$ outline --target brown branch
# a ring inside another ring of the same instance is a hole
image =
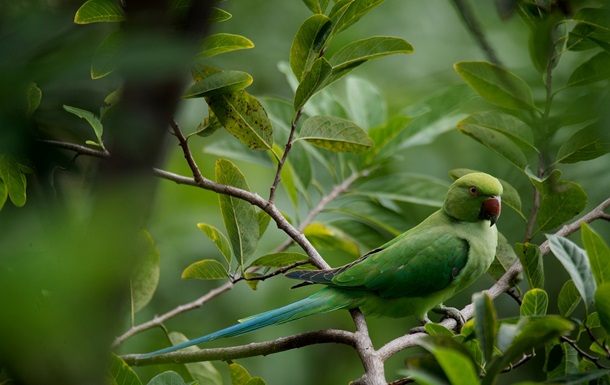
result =
[[[180,130],[178,125],[174,119],[171,119],[170,125],[174,133],[178,140],[185,158],[193,174],[195,182],[199,183],[203,178],[203,177],[193,157],[189,147],[188,142]]]
[[[294,268],[300,266],[304,265],[309,263],[309,261],[306,260],[302,261],[298,261],[286,266],[281,267],[275,270],[270,273],[264,275],[247,277],[241,276],[233,280],[233,283],[236,283],[242,280],[247,281],[263,281],[269,278],[285,273]]]
[[[301,108],[296,114],[292,123],[290,133],[286,143],[284,152],[281,159],[278,164],[274,180],[270,189],[270,193],[268,201],[270,205],[274,203],[275,193],[281,179],[281,172],[292,146],[293,142],[294,135],[296,131],[297,126],[301,116],[302,116],[303,111]]]
[[[160,354],[155,356],[144,358],[137,354],[122,355],[122,359],[129,365],[138,366],[158,364],[163,363],[175,363],[179,364],[186,363],[204,361],[236,359],[263,355],[264,356],[316,344],[329,343],[335,343],[356,347],[356,339],[354,333],[342,330],[332,329],[321,330],[312,331],[292,336],[279,338],[275,340],[232,347],[203,349],[196,351],[179,351],[170,353]]]
[[[207,302],[223,293],[232,289],[234,285],[232,282],[228,282],[210,291],[201,297],[189,303],[181,305],[159,316],[156,316],[151,320],[136,326],[133,326],[120,336],[115,339],[112,345],[113,349],[122,344],[127,339],[136,334],[162,325],[162,323],[178,315],[200,307]]]
[[[598,369],[606,369],[606,367],[600,364],[599,361],[599,357],[596,357],[589,354],[579,347],[575,341],[566,337],[567,336],[561,336],[562,341],[567,343],[571,346],[576,350],[580,357],[588,360],[595,364]]]
[[[77,144],[66,142],[51,140],[46,140],[40,139],[39,142],[51,145],[55,147],[64,149],[76,152],[77,155],[84,155],[102,158],[109,158],[111,155],[111,153],[105,149],[97,149]]]

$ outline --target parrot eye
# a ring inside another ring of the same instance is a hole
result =
[[[470,195],[474,197],[478,196],[479,192],[477,187],[475,186],[470,186],[468,189],[469,196]]]

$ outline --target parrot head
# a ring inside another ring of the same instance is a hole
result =
[[[501,196],[503,189],[499,181],[491,175],[476,172],[464,175],[456,180],[450,187],[445,200],[443,208],[448,215],[460,221],[475,222],[488,219],[493,227],[500,215],[501,209]]]

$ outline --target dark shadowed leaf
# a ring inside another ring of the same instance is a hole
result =
[[[40,103],[42,96],[42,92],[40,88],[34,83],[30,83],[27,90],[27,117],[31,116],[38,107]]]
[[[604,80],[610,77],[610,53],[603,51],[605,52],[600,52],[589,59],[576,68],[570,76],[566,85],[572,87],[587,85],[599,81]]]
[[[610,30],[610,11],[606,9],[598,8],[581,8],[575,14],[572,19],[580,22],[588,24],[601,29]]]
[[[496,256],[489,269],[488,273],[497,280],[504,275],[509,268],[518,260],[518,258],[512,246],[502,233],[498,232],[498,245],[496,249]],[[515,284],[524,278],[520,273],[515,279]]]
[[[230,93],[234,91],[241,90],[249,86],[253,80],[247,72],[227,70],[225,71],[218,72],[204,78],[187,89],[181,97],[188,98],[207,97],[209,96]]]
[[[610,282],[607,282],[600,285],[597,289],[594,296],[595,304],[599,318],[601,324],[608,334],[610,331]]]
[[[150,302],[157,288],[160,276],[160,259],[159,252],[152,238],[148,232],[144,230],[140,233],[140,246],[138,250],[141,250],[142,254],[138,259],[138,263],[133,271],[130,279],[130,283],[132,306],[133,313],[138,312]]]
[[[493,353],[496,337],[496,311],[490,298],[486,293],[476,293],[473,295],[474,313],[474,318],[476,335],[482,350],[484,359],[489,362]]]
[[[121,49],[123,42],[123,34],[120,30],[116,32],[112,33],[96,48],[92,61],[90,72],[92,79],[99,79],[109,74],[117,68],[116,57]]]
[[[528,243],[522,244],[518,242],[515,246],[517,253],[523,267],[523,271],[525,272],[526,278],[531,288],[544,288],[544,272],[542,255],[538,246],[534,244]]]
[[[610,282],[610,249],[601,236],[590,227],[587,223],[583,222],[581,225],[581,232],[582,240],[596,283],[599,285],[603,283]]]
[[[556,163],[576,163],[597,158],[610,152],[610,130],[601,123],[597,122],[582,129],[576,132],[567,140],[563,142],[556,156]]]

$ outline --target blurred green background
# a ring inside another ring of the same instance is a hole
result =
[[[120,84],[114,76],[94,81],[89,78],[90,59],[95,48],[113,27],[106,25],[73,26],[71,20],[81,1],[26,1],[21,4],[9,4],[1,20],[12,34],[3,43],[0,71],[3,100],[11,99],[11,90],[33,75],[43,92],[43,100],[37,115],[39,126],[51,133],[66,129],[69,138],[82,139],[88,135],[83,122],[72,119],[61,109],[63,103],[93,110],[100,106],[105,96]],[[452,85],[463,83],[451,66],[456,62],[486,59],[464,26],[449,0],[408,1],[388,0],[335,39],[330,50],[336,50],[346,43],[369,36],[384,35],[403,37],[415,47],[414,54],[392,56],[366,63],[351,73],[376,84],[388,105],[390,115]],[[194,300],[222,283],[213,281],[182,281],[181,271],[192,263],[205,258],[222,258],[215,247],[195,225],[202,222],[224,229],[215,193],[160,180],[154,193],[154,204],[147,226],[161,254],[161,274],[159,287],[152,303],[136,315],[136,323],[144,322],[179,305]],[[287,61],[292,40],[299,26],[311,13],[300,0],[239,1],[231,0],[220,5],[234,16],[228,21],[214,25],[212,32],[225,32],[244,35],[254,42],[256,48],[226,54],[210,59],[209,65],[249,72],[255,80],[247,91],[256,96],[293,97],[284,75],[278,69],[278,62]],[[422,173],[449,181],[448,171],[455,168],[470,168],[488,172],[510,182],[522,195],[526,216],[531,205],[532,188],[525,176],[477,142],[452,129],[430,144],[408,149],[387,170]],[[355,352],[346,346],[318,345],[269,356],[238,360],[254,376],[262,376],[269,384],[318,385],[344,383],[361,375],[362,368]],[[232,324],[237,319],[283,305],[310,294],[315,288],[288,290],[294,282],[279,277],[261,283],[255,292],[242,282],[233,289],[198,309],[179,316],[166,323],[168,330],[181,332],[193,338]],[[492,1],[471,1],[474,11],[498,56],[505,66],[528,81],[538,99],[544,94],[542,80],[531,64],[528,54],[528,29],[518,17],[501,20]],[[321,328],[354,328],[347,311],[313,317],[229,340],[215,341],[208,346],[222,346],[265,340]],[[588,210],[606,198],[610,187],[608,171],[610,157],[606,155],[592,162],[563,166],[564,178],[581,184],[589,196]],[[66,192],[69,206],[87,206],[87,185],[70,174],[86,174],[93,161],[79,158],[72,170],[59,176],[70,186]],[[376,347],[404,333],[415,324],[414,320],[369,319],[371,335]],[[206,153],[203,148],[232,138],[223,134],[208,138],[194,137],[190,142],[193,153],[204,175],[213,178],[215,157]],[[207,108],[200,99],[182,101],[176,119],[185,132],[193,132],[206,115]],[[248,180],[251,190],[266,197],[274,175],[272,169],[236,162]],[[165,342],[161,328],[135,336],[120,347],[119,353],[147,352],[160,347]],[[498,226],[511,242],[523,241],[524,224],[514,212],[505,208]],[[568,274],[551,256],[545,258],[548,292],[553,299]],[[167,142],[168,156],[162,168],[184,175],[190,174],[177,142],[170,137]],[[284,241],[285,236],[271,224],[260,245],[258,255],[268,253]],[[402,211],[410,214],[404,220],[404,229],[411,227],[432,212],[432,208],[401,204]],[[555,80],[561,84],[584,56],[567,53],[555,73]],[[386,374],[389,381],[397,379],[405,356],[418,350],[412,349],[394,356],[388,363]],[[525,377],[543,379],[544,373],[529,371],[538,365],[531,364],[501,378],[503,384]],[[474,290],[488,288],[493,282],[489,276],[447,304],[458,307],[465,306]],[[495,302],[500,317],[518,314],[518,306],[507,296],[501,296]],[[320,251],[333,267],[349,262],[349,256],[329,250]],[[22,216],[20,210],[7,206],[0,215],[0,224]],[[19,142],[8,130],[3,133],[0,148],[9,148]],[[158,372],[158,367],[136,368],[144,383]],[[606,223],[594,223],[594,227],[609,241],[610,229]],[[214,363],[222,372],[228,384],[226,364]],[[280,195],[278,205],[288,205],[287,197]],[[123,330],[129,327],[129,317],[125,316]],[[341,93],[344,80],[334,86]],[[569,100],[559,100],[558,105],[569,104]],[[2,255],[8,255],[7,242]]]

